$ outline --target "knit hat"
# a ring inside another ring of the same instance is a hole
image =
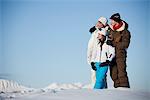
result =
[[[120,14],[118,13],[113,14],[110,18],[111,19],[119,23],[121,20]]]
[[[105,17],[101,17],[97,20],[100,21],[105,27],[107,23],[108,22],[106,18]]]

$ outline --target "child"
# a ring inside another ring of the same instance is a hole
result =
[[[106,38],[106,34],[107,32],[105,28],[103,27],[106,25],[107,21],[107,19],[103,17],[100,17],[94,29],[94,26],[92,30],[93,31],[91,37],[89,41],[88,48],[87,56],[88,64],[90,64],[91,65],[93,70],[94,70],[94,73],[92,72],[92,82],[94,82],[94,83],[91,84],[95,84],[94,87],[96,89],[100,89],[107,88],[106,75],[108,68],[108,64],[109,66],[110,62],[114,56],[115,54],[115,50],[114,48],[110,46],[105,43]],[[95,83],[94,80],[94,74],[96,72],[96,81]],[[96,27],[97,26],[99,26],[99,28]]]

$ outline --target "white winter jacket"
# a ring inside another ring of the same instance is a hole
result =
[[[102,51],[100,46],[101,44],[97,38],[98,36],[98,31],[100,30],[96,29],[92,34],[88,44],[87,57],[87,61],[89,65],[91,62],[106,62],[106,60],[109,60],[110,61],[114,58],[115,54],[115,48],[109,45],[107,45],[104,41],[104,44],[102,46]]]

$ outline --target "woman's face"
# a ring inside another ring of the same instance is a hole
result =
[[[96,26],[97,28],[101,28],[105,26],[99,21],[96,23]]]
[[[110,24],[113,26],[117,24],[117,22],[111,19],[110,20]]]

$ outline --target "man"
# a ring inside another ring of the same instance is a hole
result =
[[[121,20],[120,14],[118,13],[114,14],[110,17],[110,29],[108,30],[109,36],[109,38],[107,42],[108,45],[113,45],[111,46],[115,47],[115,52],[116,56],[112,63],[110,67],[110,75],[112,79],[114,82],[114,87],[116,88],[121,87],[130,88],[129,82],[126,70],[127,65],[126,65],[127,49],[129,47],[130,41],[131,36],[129,31],[128,30],[128,25],[125,21]]]

